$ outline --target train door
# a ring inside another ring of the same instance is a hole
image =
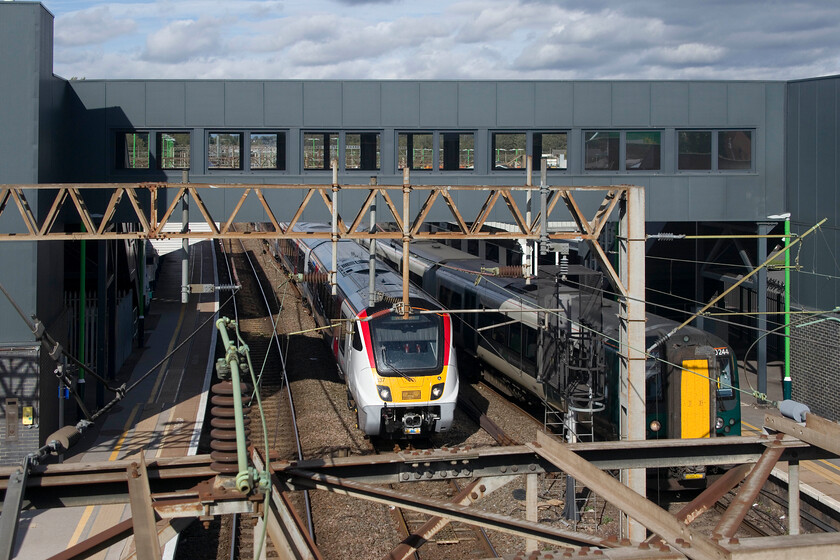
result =
[[[352,320],[355,315],[348,304],[344,302],[341,309],[339,325],[334,328],[336,338],[335,342],[337,351],[336,356],[340,368],[346,376],[352,369],[350,348],[352,343],[352,335],[353,325]]]

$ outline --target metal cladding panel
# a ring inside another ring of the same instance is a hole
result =
[[[185,110],[187,126],[223,126],[225,122],[225,83],[221,81],[203,81],[199,82],[187,82],[185,92],[187,101]]]
[[[766,111],[766,103],[765,88],[772,87],[761,83],[736,83],[727,84],[727,118],[726,125],[731,126],[750,126],[765,119]]]
[[[494,82],[459,82],[458,87],[458,126],[463,127],[491,127],[496,126],[496,86]]]
[[[14,263],[14,266],[0,266],[0,280],[13,299],[28,317],[36,313],[37,287],[37,244],[33,242],[0,243],[0,263]],[[0,324],[0,342],[7,342],[11,343],[34,340],[32,333],[6,297],[0,297],[0,317],[5,318]]]
[[[723,126],[727,125],[727,107],[726,103],[728,94],[726,83],[695,82],[689,85],[689,125],[705,127]]]
[[[575,95],[573,84],[569,82],[537,82],[534,86],[534,113],[535,127],[557,127],[566,128],[573,126],[573,111]]]
[[[719,176],[712,177],[691,177],[689,188],[689,203],[690,217],[692,221],[715,221],[726,215],[727,186],[725,177]]]
[[[338,128],[342,121],[342,91],[341,82],[333,81],[319,82],[304,82],[303,112],[304,118],[303,127],[325,127]]]
[[[653,177],[645,191],[646,197],[645,207],[649,216],[658,216],[674,221],[687,221],[690,214],[689,201],[689,189],[690,181],[688,177]]]
[[[174,82],[163,82],[151,81],[146,84],[147,91],[146,104],[147,126],[166,127],[182,127],[186,125],[185,112],[186,98],[185,83],[180,81]]]
[[[37,182],[38,170],[37,146],[38,140],[40,57],[39,14],[38,5],[3,3],[0,19],[0,53],[15,53],[15,56],[0,56],[0,128],[3,132],[0,136],[0,183],[17,182]]]
[[[799,135],[795,139],[799,152],[796,164],[798,171],[795,180],[788,188],[795,190],[797,198],[796,211],[792,218],[813,224],[817,219],[818,210],[817,167],[817,151],[816,134],[818,119],[817,94],[817,82],[807,82],[801,84],[799,88],[798,113]]]
[[[342,103],[343,125],[350,127],[368,128],[381,126],[381,93],[379,81],[349,81],[342,84]]]
[[[458,84],[454,82],[420,82],[420,127],[430,127],[453,128],[457,127],[458,119]]]
[[[234,81],[225,83],[225,125],[243,127],[254,126],[258,127],[263,125],[265,121],[264,114],[264,100],[263,81]]]
[[[115,81],[106,83],[106,90],[105,107],[120,107],[123,118],[116,123],[108,122],[108,127],[121,126],[140,128],[146,126],[146,82],[140,81]]]
[[[750,215],[758,219],[766,217],[769,213],[766,209],[767,200],[764,195],[763,179],[755,174],[739,176],[726,176],[726,199],[722,214],[718,219],[738,221],[744,217],[744,209],[750,209]]]
[[[651,126],[683,126],[689,122],[689,84],[685,82],[653,82],[651,86]]]
[[[265,125],[286,127],[291,126],[300,126],[303,122],[303,82],[266,82],[264,87],[265,103]]]
[[[764,91],[765,103],[765,117],[763,131],[763,139],[759,143],[756,152],[756,159],[757,169],[762,170],[764,181],[764,194],[767,214],[779,214],[787,211],[788,207],[786,203],[786,160],[784,155],[786,148],[785,83],[766,84]]]
[[[612,82],[574,82],[574,126],[589,127],[607,127],[612,125]]]
[[[381,87],[381,122],[382,126],[407,127],[418,127],[420,117],[420,84],[416,82],[382,82]]]
[[[613,82],[612,87],[612,125],[624,127],[630,126],[641,127],[650,127],[651,109],[651,88],[650,83],[620,82]]]
[[[69,81],[69,128],[76,138],[82,138],[86,141],[70,143],[70,148],[73,154],[71,166],[72,181],[95,182],[104,180],[107,176],[106,158],[108,154],[106,132],[106,82]]]
[[[502,127],[535,127],[535,84],[527,82],[499,82],[496,87],[496,125]]]

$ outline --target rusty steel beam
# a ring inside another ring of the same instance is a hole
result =
[[[48,558],[47,560],[76,560],[89,557],[119,542],[129,536],[133,533],[133,520],[129,518],[61,552]]]
[[[724,513],[714,530],[714,534],[727,538],[734,536],[755,500],[782,454],[783,448],[777,445],[767,449],[751,471],[735,498]]]
[[[157,534],[155,514],[152,504],[151,492],[144,455],[140,453],[138,461],[134,462],[129,466],[127,478],[133,527],[139,560],[161,560],[161,552]]]
[[[536,452],[591,489],[647,528],[658,534],[670,545],[688,557],[694,559],[729,559],[729,552],[717,543],[690,528],[663,509],[624,485],[608,474],[598,469],[571,451],[564,445],[549,435],[538,432],[537,443],[529,445]]]
[[[384,557],[384,560],[406,560],[411,556],[424,544],[447,525],[451,520],[440,516],[433,516]],[[452,503],[468,506],[483,497],[502,487],[515,478],[515,476],[505,476],[501,477],[493,477],[489,479],[477,479],[464,488],[452,499]]]
[[[772,415],[766,415],[764,425],[776,431],[790,435],[810,444],[821,448],[840,456],[840,424],[835,423],[809,412],[806,416],[805,427],[790,419]]]
[[[383,504],[411,510],[434,516],[438,516],[526,538],[535,538],[541,541],[565,547],[589,547],[608,548],[616,545],[596,537],[535,523],[505,515],[485,512],[477,509],[380,487],[339,478],[332,476],[299,469],[289,469],[277,474],[282,484],[290,484],[297,488],[310,488],[333,492]]]

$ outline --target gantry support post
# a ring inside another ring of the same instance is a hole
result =
[[[645,207],[644,188],[632,187],[626,190],[620,207],[618,248],[619,252],[619,276],[621,284],[626,288],[626,297],[620,299],[620,372],[619,376],[620,416],[620,438],[627,440],[644,440],[646,435],[645,424],[645,359]],[[644,499],[646,495],[646,469],[628,469],[621,472],[621,481]],[[622,512],[622,533],[637,543],[645,538],[645,527]]]
[[[539,475],[531,473],[526,475],[526,520],[536,523],[538,522],[538,503]],[[539,550],[539,541],[535,539],[529,538],[525,540],[525,552],[528,553],[534,552]]]
[[[331,223],[332,257],[330,275],[331,293],[332,297],[337,295],[337,246],[339,238],[338,233],[338,194],[339,190],[338,179],[338,160],[332,160],[332,188],[331,211],[332,218]]]
[[[756,292],[758,312],[757,320],[757,332],[758,339],[757,348],[757,386],[759,393],[767,395],[767,343],[768,337],[760,334],[767,331],[767,268],[762,266],[759,270],[757,275]],[[761,263],[767,259],[767,238],[762,236],[768,235],[775,222],[758,222],[758,254]]]
[[[189,283],[189,239],[185,237],[182,241],[181,291],[181,302],[184,304],[189,303],[189,296],[190,292]],[[188,192],[185,190],[182,197],[182,233],[185,234],[189,232],[189,207]],[[187,184],[189,183],[188,171],[184,170],[182,177],[182,183]]]
[[[410,177],[410,172],[407,165],[403,170],[403,268],[402,272],[403,288],[403,317],[407,319],[410,311],[409,292],[409,284],[410,280],[409,271],[410,255],[409,251],[410,237],[410,196],[411,192]]]
[[[370,206],[370,219],[369,232],[371,235],[369,242],[369,297],[368,306],[372,307],[376,303],[375,290],[375,282],[376,274],[375,269],[376,247],[376,240],[373,236],[376,229],[376,193]],[[376,177],[371,177],[371,187],[375,186],[377,183]]]
[[[789,509],[788,513],[789,535],[798,535],[800,532],[800,487],[799,464],[799,460],[791,460],[788,464],[788,501]]]

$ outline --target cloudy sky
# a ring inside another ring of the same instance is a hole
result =
[[[55,73],[66,78],[143,78],[316,79],[339,78],[418,79],[794,79],[840,73],[840,3],[835,0],[458,0],[202,0],[138,0],[132,1],[42,0],[55,17]]]

